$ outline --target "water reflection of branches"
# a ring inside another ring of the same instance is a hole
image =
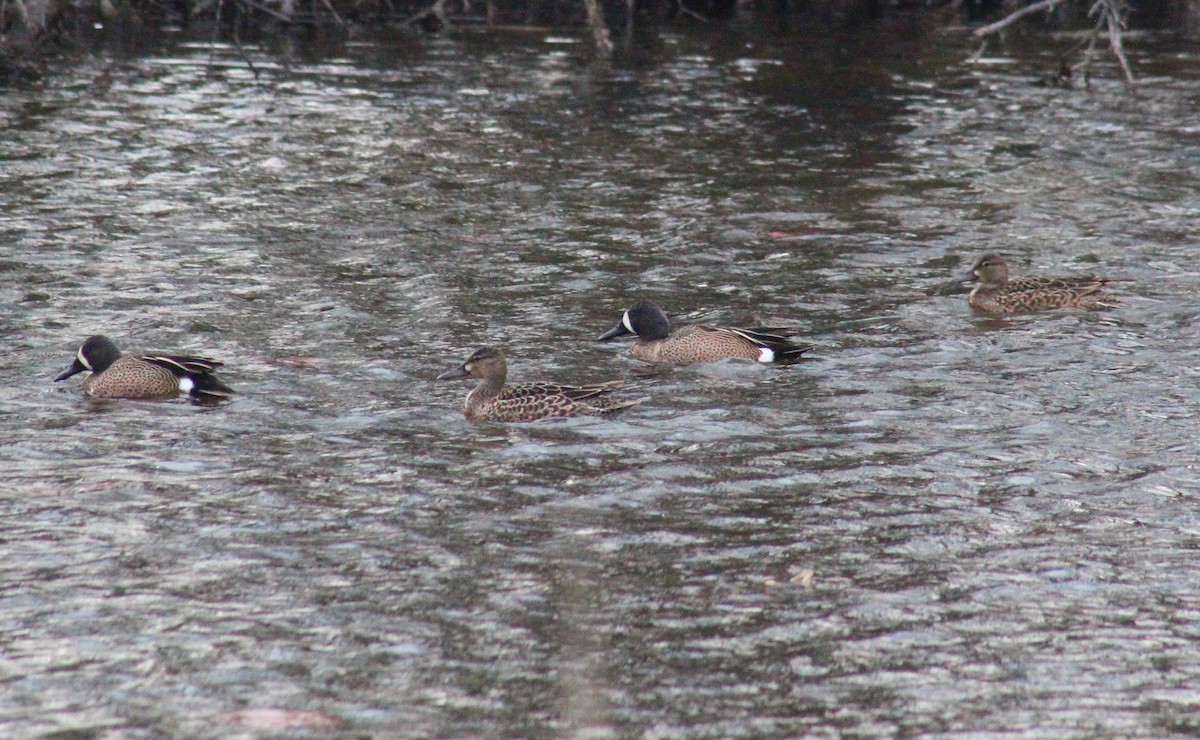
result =
[[[1076,47],[1076,51],[1087,43],[1080,69],[1086,82],[1088,71],[1095,56],[1096,43],[1102,33],[1107,34],[1110,49],[1119,65],[1127,85],[1133,85],[1135,81],[1122,44],[1122,33],[1126,27],[1129,9],[1127,0],[1095,0],[1088,12],[1088,17],[1094,19],[1093,27],[1086,39]],[[975,30],[975,36],[982,38],[998,32],[1025,17],[1039,12],[1048,11],[1066,2],[1066,0],[1041,0],[1015,11],[1000,20]]]

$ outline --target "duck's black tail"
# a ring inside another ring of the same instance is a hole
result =
[[[225,385],[214,375],[210,373],[203,373],[190,376],[194,384],[190,392],[192,396],[198,397],[215,398],[227,398],[231,396],[235,393],[232,389]]]
[[[787,327],[757,327],[740,331],[745,337],[761,347],[771,350],[774,356],[771,362],[775,364],[788,364],[800,360],[804,353],[814,349],[814,345],[797,342],[793,342],[790,337],[798,333],[798,329]]]
[[[187,379],[192,385],[188,392],[192,397],[213,399],[229,397],[235,393],[232,389],[222,383],[212,372],[217,368],[223,366],[223,362],[201,357],[166,355],[144,355],[142,359],[159,365],[169,370],[182,380]]]

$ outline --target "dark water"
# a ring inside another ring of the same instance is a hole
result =
[[[952,35],[912,26],[863,37],[754,36],[716,29],[674,35],[601,69],[570,38],[458,36],[356,44],[288,68],[259,53],[257,80],[229,49],[182,45],[165,55],[88,65],[0,98],[0,486],[0,735],[73,737],[251,736],[292,719],[301,735],[688,737],[882,735],[1158,736],[1196,733],[1200,666],[1200,474],[1196,238],[1200,207],[1200,61],[1195,50],[1152,37],[1130,42],[1143,87],[1130,97],[1108,70],[1088,91],[1035,88],[1029,80],[1057,64],[1051,52],[962,63],[972,48]],[[793,323],[818,347],[813,360],[785,370],[733,363],[649,374],[614,345],[592,343],[639,296],[659,300],[677,322]],[[432,381],[486,342],[506,345],[513,380],[630,380],[649,401],[621,417],[506,426],[467,424],[458,409],[469,385]],[[241,393],[228,405],[83,401],[75,381],[51,384],[84,337],[103,331],[125,347],[208,354],[228,362],[222,378]],[[1004,251],[1019,270],[1111,275],[1127,305],[1104,315],[1067,312],[1001,321],[976,318],[947,282],[984,251]]]

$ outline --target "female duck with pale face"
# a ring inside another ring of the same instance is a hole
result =
[[[1081,277],[1025,276],[1010,278],[1007,262],[999,254],[987,254],[977,260],[965,280],[978,283],[968,296],[968,304],[976,311],[996,316],[1026,313],[1069,307],[1097,310],[1121,306],[1120,301],[1101,291],[1109,280],[1101,278]]]
[[[539,382],[506,386],[507,369],[504,351],[497,348],[484,347],[472,353],[462,365],[438,376],[439,380],[473,377],[479,380],[478,384],[467,396],[463,405],[464,414],[470,421],[525,422],[555,417],[595,415],[606,415],[637,404],[644,400],[622,401],[600,397],[620,387],[623,383],[619,380],[579,386]]]

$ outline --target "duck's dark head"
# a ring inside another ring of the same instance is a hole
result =
[[[653,340],[664,339],[670,334],[670,324],[666,315],[659,306],[649,301],[643,300],[638,302],[625,312],[617,326],[600,336],[597,341],[604,341],[617,337],[632,334],[644,340]]]
[[[99,373],[104,371],[116,361],[121,355],[120,351],[111,340],[101,335],[95,335],[87,339],[80,347],[72,364],[55,378],[55,382],[63,380],[81,372],[88,371]]]

